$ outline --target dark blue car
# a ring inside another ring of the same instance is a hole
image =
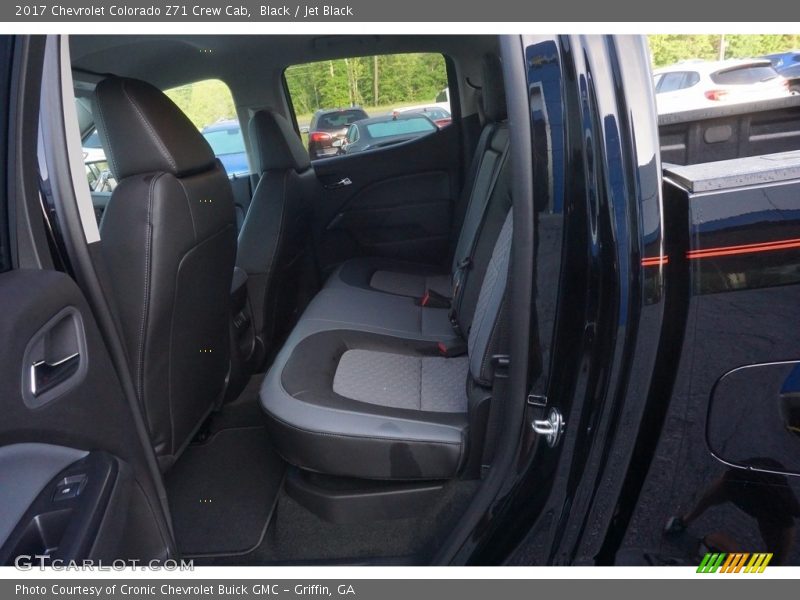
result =
[[[770,60],[776,71],[788,81],[790,90],[800,94],[800,50],[794,50],[781,53],[770,54],[763,57]]]
[[[224,120],[205,127],[201,132],[211,147],[214,153],[222,163],[229,176],[249,173],[249,167],[243,138],[239,122],[235,120]]]

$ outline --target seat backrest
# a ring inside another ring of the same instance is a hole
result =
[[[118,182],[105,211],[101,232],[102,255],[108,269],[113,301],[117,308],[135,386],[149,426],[152,441],[162,468],[167,469],[190,440],[223,392],[229,365],[229,318],[230,290],[236,250],[236,229],[234,203],[228,177],[204,138],[180,109],[159,90],[142,81],[111,76],[96,86],[94,116],[113,173]]]
[[[467,341],[470,374],[475,383],[484,386],[490,386],[493,379],[493,370],[492,357],[505,343],[508,332],[504,328],[505,324],[504,312],[507,308],[508,296],[507,291],[513,229],[512,210],[509,210],[498,235],[482,282]]]
[[[281,115],[268,110],[258,110],[251,119],[249,129],[254,167],[260,177],[239,235],[237,265],[248,273],[248,291],[253,308],[256,335],[266,349],[291,323],[291,313],[297,309],[301,271],[308,255],[310,230],[309,221],[311,204],[322,199],[322,187],[311,165],[308,154],[290,123]]]
[[[499,58],[495,55],[487,54],[482,63],[482,85],[480,98],[484,123],[466,179],[462,195],[461,205],[465,206],[463,217],[457,221],[458,233],[453,254],[452,270],[455,275],[458,264],[470,255],[480,228],[486,207],[498,174],[508,152],[509,141],[507,119],[507,113],[502,69]]]
[[[452,278],[451,319],[464,334],[463,323],[470,322],[482,279],[492,248],[509,205],[509,136],[502,71],[499,59],[494,55],[486,55],[484,59],[481,98],[485,123],[465,190],[466,197],[466,208],[455,249],[451,268]]]

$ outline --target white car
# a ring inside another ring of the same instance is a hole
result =
[[[721,61],[686,61],[667,67],[655,70],[653,76],[659,114],[670,113],[725,104],[767,99],[791,95],[786,79],[779,75],[768,59],[737,59]]]

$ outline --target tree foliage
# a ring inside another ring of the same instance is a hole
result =
[[[231,93],[227,85],[219,80],[214,79],[194,83],[167,90],[166,93],[199,129],[223,119],[232,119],[236,117],[236,110]]]
[[[724,43],[724,58],[749,58],[789,50],[800,47],[800,34],[742,34],[730,35],[708,34],[690,35],[666,34],[648,36],[652,61],[655,68],[672,64],[682,60],[693,59],[715,60],[720,58],[720,45]]]
[[[310,113],[320,108],[332,108],[356,105],[373,106],[400,103],[432,102],[439,91],[447,86],[446,66],[442,56],[435,54],[399,54],[373,57],[359,57],[324,61],[293,66],[286,69],[285,76],[295,110],[299,114]]]

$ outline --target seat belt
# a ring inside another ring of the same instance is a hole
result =
[[[491,179],[487,191],[487,197],[480,216],[480,222],[469,248],[468,255],[460,259],[453,274],[449,318],[452,326],[461,334],[458,318],[458,312],[466,274],[472,267],[474,254],[480,233],[483,228],[491,201],[497,182],[506,162],[509,152],[509,141],[507,141]]]

